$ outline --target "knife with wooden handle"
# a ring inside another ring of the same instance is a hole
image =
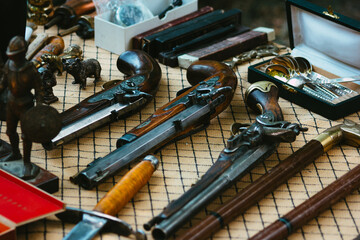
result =
[[[72,208],[67,208],[66,212],[58,214],[57,217],[64,221],[72,221],[81,218],[81,220],[69,233],[64,239],[67,240],[90,240],[101,230],[116,233],[123,236],[135,235],[136,239],[141,240],[146,239],[146,236],[144,232],[140,230],[133,230],[129,224],[113,216],[117,214],[133,197],[149,180],[153,173],[157,168],[159,163],[158,159],[152,155],[148,155],[138,164],[125,175],[97,204],[92,211],[77,210]]]

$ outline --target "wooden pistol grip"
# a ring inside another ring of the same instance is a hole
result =
[[[214,88],[219,88],[227,86],[231,87],[232,91],[226,94],[226,99],[221,105],[217,107],[215,112],[211,115],[211,119],[218,115],[228,107],[233,98],[237,85],[237,78],[235,74],[232,69],[225,64],[217,61],[207,60],[201,60],[195,62],[188,67],[187,72],[187,77],[188,81],[192,84],[201,82],[205,78],[210,78],[214,77],[219,76],[221,80],[221,84]]]
[[[245,94],[245,101],[248,106],[255,111],[258,112],[260,111],[262,115],[266,111],[271,111],[274,115],[276,121],[283,121],[283,116],[282,111],[278,103],[279,96],[278,93],[278,89],[276,85],[270,82],[266,81],[261,81],[253,84],[248,88]]]
[[[151,161],[143,160],[128,172],[97,204],[94,209],[94,211],[102,212],[103,213],[114,216],[130,201],[133,197],[150,179],[152,175],[156,168]]]
[[[159,65],[150,55],[145,52],[141,50],[130,50],[132,51],[127,51],[121,54],[118,58],[117,63],[117,67],[119,71],[129,76],[134,75],[145,75],[147,80],[139,84],[139,91],[145,92],[150,94],[154,96],[157,91],[159,87],[160,82],[162,73],[161,69]]]
[[[159,109],[144,122],[138,126],[126,133],[131,134],[139,137],[143,135],[161,124],[182,111],[186,109],[185,103],[181,103],[180,99],[185,98],[190,92],[194,90],[200,85],[199,82],[205,82],[217,76],[219,79],[217,83],[214,87],[216,89],[227,86],[231,87],[232,91],[227,92],[224,94],[226,98],[224,102],[218,106],[214,112],[210,117],[210,119],[216,116],[226,108],[230,103],[233,97],[237,84],[237,80],[236,76],[232,70],[226,65],[219,62],[213,61],[199,61],[189,70],[193,72],[187,75],[193,80],[196,74],[196,79],[198,83],[190,89],[180,95]],[[198,127],[199,126],[193,126],[184,130],[179,132],[172,138],[168,141],[174,140],[173,139],[183,135]],[[197,74],[196,71],[202,71],[202,74]],[[216,95],[212,98],[214,99],[219,96]],[[195,79],[191,82],[195,83]]]
[[[53,36],[49,38],[48,37],[46,45],[32,58],[31,62],[33,62],[36,68],[38,68],[42,65],[42,61],[41,56],[46,53],[48,53],[54,55],[58,55],[62,53],[64,49],[64,41],[62,37],[58,36]]]
[[[118,69],[125,74],[130,76],[124,80],[135,84],[133,87],[142,92],[144,92],[154,96],[157,91],[158,90],[161,78],[161,69],[157,62],[145,52],[138,50],[130,50],[132,51],[127,51],[120,55],[117,61]],[[125,84],[122,82],[119,83],[106,90],[103,90],[85,99],[78,104],[61,113],[62,121],[63,126],[67,125],[97,111],[113,104],[113,100],[104,99],[93,102],[90,100],[112,91],[118,88],[120,84]],[[134,81],[139,77],[143,77],[143,81]],[[145,107],[145,103],[144,105],[140,107]]]

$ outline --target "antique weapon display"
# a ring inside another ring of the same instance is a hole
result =
[[[143,42],[145,37],[151,35],[169,28],[188,21],[195,18],[203,15],[213,11],[213,8],[209,6],[206,6],[192,13],[186,15],[164,24],[152,29],[137,35],[132,38],[132,48],[141,50],[144,43]]]
[[[157,168],[159,163],[158,159],[152,155],[148,155],[138,164],[127,173],[96,205],[93,211],[78,210],[73,208],[68,208],[66,212],[61,213],[56,216],[63,221],[72,222],[81,220],[63,240],[90,240],[102,229],[109,232],[113,232],[123,236],[135,235],[137,240],[143,240],[147,238],[144,232],[140,230],[134,231],[129,224],[114,217],[133,197],[150,179],[153,173]]]
[[[343,54],[341,45],[334,43],[338,36],[356,43],[359,29],[340,15],[340,19],[330,10],[326,13],[311,8],[310,15],[318,18],[327,15],[326,22],[344,24],[330,34],[326,33],[329,28],[314,28],[324,33],[320,42],[327,40],[324,54],[336,62],[331,67],[325,66],[310,54],[299,53],[307,58],[283,55],[282,48],[272,44],[273,31],[260,33],[241,25],[241,11],[236,9],[228,11],[216,10],[209,6],[196,11],[194,0],[143,0],[153,12],[148,22],[127,27],[143,17],[144,12],[135,5],[136,0],[108,0],[106,12],[95,12],[96,0],[28,0],[28,21],[43,25],[53,18],[46,26],[37,28],[31,36],[25,62],[22,47],[11,47],[11,55],[21,53],[21,57],[10,57],[5,67],[0,58],[0,85],[12,78],[11,86],[0,92],[0,113],[2,136],[0,143],[0,239],[13,240],[17,237],[88,240],[107,232],[141,240],[146,238],[145,232],[136,229],[145,228],[153,238],[204,239],[223,228],[215,238],[236,238],[239,234],[250,237],[255,234],[253,230],[272,219],[282,218],[250,239],[285,238],[308,221],[356,188],[360,187],[359,166],[284,216],[284,208],[292,209],[303,196],[318,190],[323,182],[355,166],[359,153],[356,149],[346,146],[325,154],[335,144],[344,142],[359,147],[359,125],[349,121],[327,130],[312,140],[319,128],[325,129],[324,125],[335,126],[334,122],[317,116],[317,110],[350,114],[358,110],[360,96],[359,77],[356,48],[347,47],[355,52]],[[320,232],[324,239],[338,235],[345,239],[358,236],[357,191],[351,197],[331,208],[330,214],[316,219],[317,228],[311,228],[312,222],[295,234],[308,240]],[[295,45],[309,43],[306,34],[317,21],[310,20],[309,24],[289,24],[290,44],[294,56],[299,55]],[[67,207],[57,199],[48,205],[44,193],[26,187],[21,189],[9,183],[19,181],[2,170],[10,172],[47,191],[74,205],[91,211]],[[288,20],[308,20],[307,10],[296,6],[303,0],[287,0]],[[64,221],[79,222],[76,226],[49,219],[23,227],[16,233],[15,228],[50,215],[46,211],[56,203],[55,210]],[[243,91],[250,81],[272,80],[279,89],[280,96],[298,105],[281,100],[279,108],[276,88],[272,85],[256,86]],[[300,122],[312,130],[302,136],[307,144],[288,158],[284,158],[300,147],[298,143],[280,144],[294,141],[296,135],[305,130]],[[235,65],[243,63],[252,64],[250,60],[272,55],[277,57],[248,67]],[[89,39],[95,36],[95,22],[103,24],[98,36],[106,36],[104,43]],[[104,80],[103,91],[98,91],[99,86],[90,84],[85,90],[87,77],[95,77],[95,82]],[[161,169],[150,183],[146,184],[160,162],[148,153],[157,153],[161,158]],[[299,176],[299,171],[322,154],[327,159],[314,162],[315,172],[307,167]],[[22,64],[33,61],[38,74],[33,75]],[[251,119],[249,124],[234,123],[231,128],[231,137],[227,141],[226,130],[236,118],[243,123]],[[171,96],[184,86],[185,71],[192,86],[179,91],[174,100]],[[129,51],[117,58],[125,49],[131,48],[130,40],[134,33],[133,46],[141,51]],[[133,167],[117,185],[115,175],[121,170],[125,173]],[[107,45],[116,46],[121,45],[120,50],[103,51]],[[203,220],[194,216],[203,209],[208,216]],[[249,108],[260,110],[261,114],[257,117],[249,112]],[[28,78],[35,82],[37,88],[29,90]],[[53,103],[57,109],[66,109],[61,115],[48,105]],[[356,37],[344,38],[347,27]],[[131,201],[132,197],[144,184],[140,196]],[[50,150],[71,141],[73,143],[50,152],[43,149]],[[36,101],[29,96],[35,93],[37,107],[29,108]],[[125,80],[117,80],[118,68]],[[4,25],[14,25],[6,16]],[[5,134],[9,136],[11,145],[5,142]],[[218,202],[222,205],[218,210],[212,211]],[[69,85],[73,79],[80,87]],[[217,117],[229,104],[229,110]],[[225,199],[235,195],[234,199],[227,203]],[[348,118],[357,121],[356,113]],[[112,237],[107,235],[100,235],[104,240]],[[71,47],[61,54],[66,44]],[[232,220],[239,222],[225,227]],[[77,35],[65,36],[75,30]],[[252,68],[258,71],[258,75],[252,74]],[[225,62],[200,61],[205,59]],[[210,126],[210,120],[219,123]],[[244,107],[243,98],[249,107]],[[236,218],[241,213],[243,219]],[[305,34],[299,31],[306,28]]]
[[[187,68],[192,62],[200,60],[214,60],[221,61],[257,47],[266,44],[270,41],[274,41],[274,30],[268,28],[260,27],[247,32],[241,33],[234,36],[230,36],[222,40],[209,45],[206,45],[197,49],[189,51],[185,53],[178,56],[177,59],[179,66],[183,68]]]
[[[360,126],[352,121],[346,120],[343,124],[327,129],[272,169],[267,173],[245,188],[237,194],[234,198],[212,213],[199,224],[191,228],[186,234],[182,235],[179,239],[206,239],[259,201],[289,179],[299,172],[316,159],[336,145],[343,142],[353,146],[358,147],[360,143]]]
[[[71,181],[89,190],[114,174],[121,169],[145,154],[156,151],[165,145],[199,131],[207,127],[212,119],[228,107],[232,98],[237,85],[237,79],[233,71],[224,64],[214,61],[200,61],[193,64],[187,72],[187,77],[190,83],[195,83],[196,85],[188,89],[186,89],[176,98],[159,109],[145,121],[125,134],[117,140],[117,149],[106,156],[95,160],[87,168],[71,178]]]
[[[47,22],[44,26],[45,30],[51,27],[56,24],[57,25],[61,28],[67,29],[68,28],[74,25],[79,17],[83,15],[88,14],[94,11],[95,11],[95,6],[92,0],[69,0],[55,9],[54,14],[51,20]]]
[[[264,81],[251,85],[247,90],[245,100],[250,108],[256,110],[260,110],[262,114],[256,118],[256,122],[251,125],[235,124],[232,127],[232,136],[227,142],[227,146],[220,154],[219,158],[211,168],[204,174],[200,180],[179,198],[171,203],[158,215],[144,225],[145,230],[149,230],[154,226],[152,234],[155,239],[165,239],[169,237],[202,208],[206,205],[222,192],[232,185],[235,181],[246,174],[256,164],[264,160],[272,154],[276,149],[280,142],[292,142],[300,132],[305,130],[298,125],[283,121],[283,117],[281,109],[277,102],[278,98],[278,93],[277,88],[274,84]]]
[[[180,44],[200,36],[215,29],[220,28],[231,25],[238,26],[241,22],[241,11],[237,9],[232,9],[225,12],[221,10],[217,10],[172,27],[164,30],[160,32],[147,36],[143,39],[143,43],[142,50],[146,51],[152,56],[156,58],[160,52],[168,51]]]
[[[151,101],[155,95],[159,86],[161,77],[161,70],[159,66],[149,55],[142,51],[135,50],[125,52],[118,57],[117,66],[119,70],[129,76],[127,79],[109,88],[99,92],[85,99],[78,104],[61,113],[62,125],[62,129],[58,135],[49,142],[43,145],[48,150],[65,143],[99,127],[125,117],[130,114],[138,111]]]
[[[307,200],[286,214],[254,236],[249,239],[254,240],[284,239],[303,225],[308,221],[315,217],[343,198],[355,190],[360,187],[360,165],[359,165],[353,169]],[[360,133],[360,128],[357,128],[358,134]],[[357,146],[359,146],[360,141],[358,141]]]

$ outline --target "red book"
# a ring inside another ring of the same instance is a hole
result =
[[[38,220],[47,216],[61,212],[65,210],[65,204],[56,198],[42,190],[0,169],[0,239],[16,239],[15,227],[23,225]]]

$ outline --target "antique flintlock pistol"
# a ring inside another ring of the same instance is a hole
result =
[[[172,235],[177,230],[187,221],[209,203],[222,192],[231,186],[238,179],[243,176],[253,167],[259,162],[264,160],[272,154],[276,149],[280,142],[293,142],[298,134],[302,131],[307,130],[298,125],[283,121],[283,117],[281,109],[278,103],[278,90],[274,83],[263,81],[251,85],[247,90],[245,96],[245,101],[249,107],[255,110],[261,110],[262,114],[256,117],[256,122],[250,125],[239,124],[235,123],[232,127],[232,135],[228,141],[226,147],[220,154],[219,158],[209,170],[203,175],[201,179],[186,192],[176,200],[171,202],[163,211],[148,222],[143,225],[146,230],[150,230],[155,225],[152,234],[155,239],[165,239]]]
[[[145,52],[138,50],[125,51],[120,55],[117,61],[117,66],[120,71],[129,76],[127,79],[97,93],[85,99],[76,105],[61,113],[62,123],[63,127],[59,134],[49,142],[43,145],[45,149],[50,150],[57,146],[63,144],[97,128],[123,118],[130,114],[138,111],[153,99],[159,87],[161,76],[161,69],[157,62]]]
[[[125,134],[117,140],[117,149],[106,156],[98,159],[89,164],[87,168],[71,178],[71,181],[87,189],[91,189],[102,181],[111,176],[121,169],[144,155],[158,150],[165,145],[199,131],[207,127],[211,119],[215,117],[228,107],[233,97],[237,84],[237,79],[235,73],[227,65],[214,61],[200,61],[193,64],[187,72],[187,78],[194,86],[181,91],[180,95],[159,109],[145,121]]]

